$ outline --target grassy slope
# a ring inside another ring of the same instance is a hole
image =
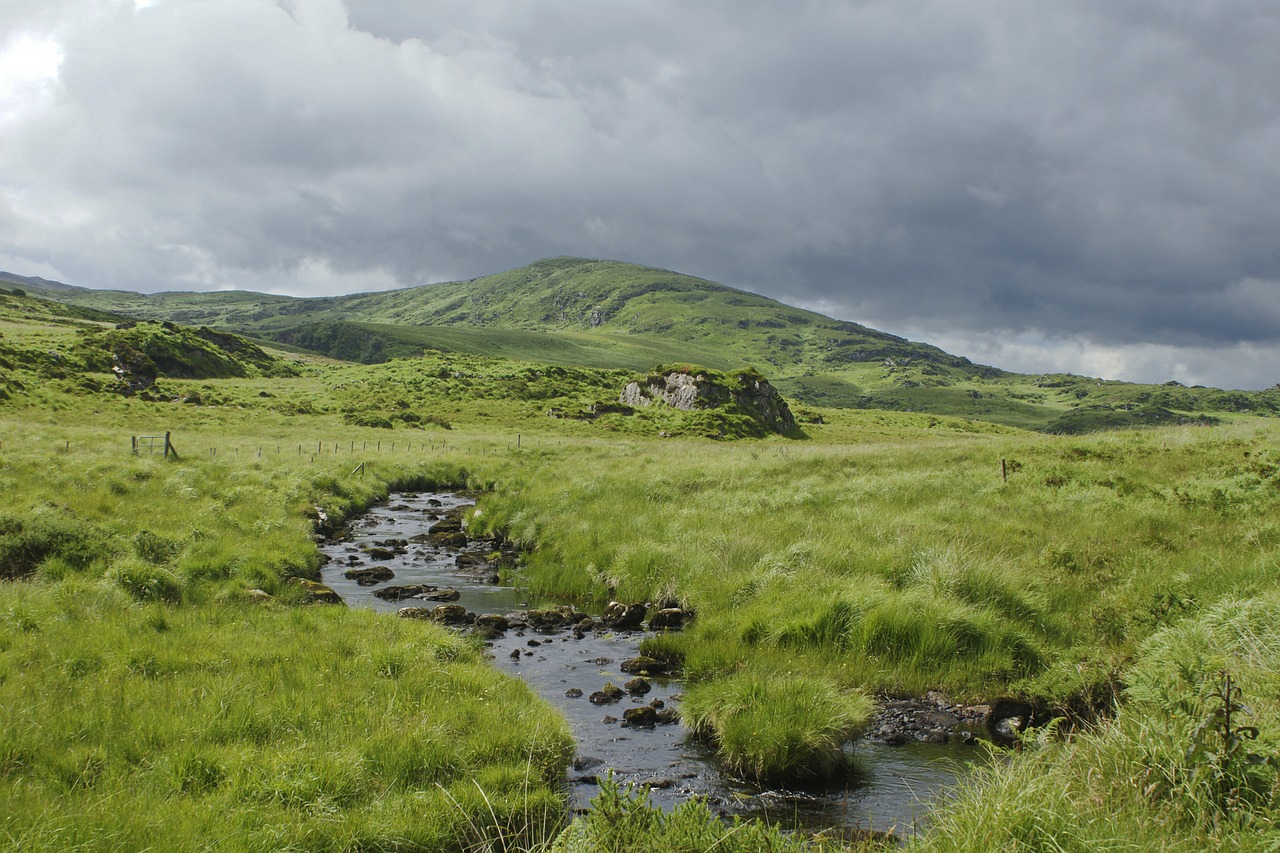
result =
[[[656,363],[687,362],[724,370],[751,364],[765,371],[784,393],[796,400],[821,406],[929,412],[1062,432],[1177,422],[1223,411],[1280,414],[1280,391],[1224,394],[1207,390],[1106,383],[1073,376],[1026,377],[975,365],[930,346],[791,307],[766,298],[674,272],[618,262],[557,258],[482,278],[388,292],[305,300],[241,292],[136,294],[75,288],[43,291],[48,297],[144,318],[214,326],[299,343],[334,357],[370,362],[437,349],[574,366],[644,370]]]
[[[767,729],[740,748],[726,742],[726,760],[760,761],[751,749],[792,747],[787,691],[798,671],[811,681],[809,695],[855,698],[857,688],[914,692],[937,686],[976,699],[1013,689],[1065,707],[1098,700],[1141,668],[1162,631],[1193,627],[1231,600],[1271,596],[1280,540],[1275,431],[1267,421],[1244,417],[1227,426],[1068,437],[1042,436],[928,414],[828,410],[806,443],[667,441],[618,432],[618,424],[546,419],[547,395],[589,398],[608,377],[588,371],[574,374],[456,354],[371,367],[303,365],[299,377],[161,381],[163,403],[124,398],[89,387],[73,372],[57,378],[39,354],[74,346],[77,331],[47,322],[11,322],[3,330],[20,389],[2,404],[1,512],[50,527],[70,549],[40,563],[34,582],[3,586],[6,642],[29,658],[35,681],[7,670],[6,713],[28,714],[41,702],[38,675],[64,672],[26,635],[44,633],[74,658],[77,634],[58,619],[59,602],[90,592],[106,601],[98,618],[110,622],[137,612],[120,594],[178,598],[215,621],[252,585],[289,596],[281,576],[314,570],[303,517],[316,502],[341,514],[376,496],[379,484],[431,472],[439,480],[493,487],[478,521],[538,547],[527,570],[532,584],[581,598],[673,596],[698,608],[691,630],[653,645],[655,653],[684,656],[694,701],[714,720],[734,694],[779,702]],[[19,815],[79,785],[49,752],[28,777],[30,745],[17,730],[3,784]],[[453,427],[369,429],[343,423],[352,410],[401,411],[445,415]],[[173,429],[184,458],[177,466],[121,455],[130,433]],[[98,778],[145,789],[161,812],[189,794],[135,768],[112,766]],[[203,644],[200,615],[160,609],[190,654]],[[136,831],[90,809],[76,831],[100,840]],[[367,820],[356,801],[341,801],[330,847]],[[1163,828],[1190,850],[1207,830],[1174,821]],[[132,633],[103,662],[103,673],[145,646]],[[238,814],[253,802],[238,781],[217,804]],[[1105,810],[1125,780],[1088,778]],[[1276,718],[1275,692],[1254,682],[1263,722]],[[262,629],[287,645],[297,626],[283,615]],[[156,744],[153,762],[181,760],[176,740]],[[272,825],[298,828],[307,816],[285,809]],[[471,767],[509,760],[478,746]],[[1168,730],[1167,757],[1186,741],[1186,728]],[[69,732],[90,730],[82,711],[68,710]],[[370,461],[368,483],[346,477],[356,461]],[[1114,755],[1136,762],[1139,748],[1120,738]],[[25,818],[5,830],[16,840],[33,829]],[[173,547],[146,547],[143,525]],[[1161,789],[1158,796],[1187,808],[1184,793]],[[102,540],[85,561],[71,545]],[[1007,484],[997,473],[1000,458],[1016,463]],[[1135,701],[1138,724],[1161,716]],[[228,674],[252,666],[249,658],[232,658]],[[194,390],[205,405],[172,403]],[[1227,653],[1210,637],[1206,660]],[[189,653],[156,646],[156,658]],[[230,779],[249,773],[220,763]],[[1082,768],[1064,759],[1060,775]],[[998,796],[1016,798],[1012,782]],[[155,564],[141,553],[168,555]]]
[[[475,280],[331,299],[293,299],[238,292],[143,295],[80,289],[46,291],[50,297],[145,318],[214,326],[306,344],[329,355],[372,362],[396,355],[418,355],[426,348],[517,358],[564,365],[642,370],[662,362],[692,362],[723,370],[753,364],[766,370],[792,398],[823,405],[924,410],[981,418],[1023,426],[1044,427],[1066,407],[1027,401],[997,382],[977,404],[968,383],[980,377],[999,378],[1000,372],[971,365],[933,348],[787,306],[768,299],[668,271],[614,262],[561,258]],[[914,364],[885,367],[888,358],[913,359]]]
[[[331,356],[367,362],[439,349],[565,365],[642,370],[661,362],[692,362],[723,370],[751,364],[765,371],[791,398],[816,405],[931,412],[1051,431],[1078,432],[1121,426],[1172,423],[1219,411],[1280,413],[1280,391],[1223,395],[1198,389],[1104,383],[1079,377],[1029,377],[985,368],[931,347],[674,272],[618,262],[556,257],[513,270],[468,281],[325,299],[298,299],[240,292],[135,294],[74,288],[45,291],[49,297],[144,318],[215,326],[303,344]]]

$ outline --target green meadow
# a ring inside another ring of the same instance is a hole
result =
[[[510,577],[539,595],[594,607],[613,599],[679,604],[696,614],[684,631],[652,636],[643,651],[683,668],[685,721],[736,775],[766,782],[820,782],[843,772],[842,745],[865,728],[878,698],[941,691],[957,701],[1030,700],[1050,721],[967,785],[908,845],[919,850],[1272,849],[1278,844],[1276,759],[1280,754],[1280,423],[1215,402],[1211,419],[1059,435],[947,412],[797,405],[804,437],[715,441],[706,413],[605,408],[636,369],[539,361],[513,332],[488,352],[436,349],[375,364],[355,364],[148,324],[124,331],[94,311],[6,295],[0,342],[0,841],[7,849],[586,850],[780,850],[841,847],[750,823],[723,824],[698,802],[667,815],[606,784],[593,812],[570,821],[561,780],[574,749],[564,721],[522,684],[487,666],[477,641],[424,623],[312,603],[302,579],[318,579],[317,519],[348,520],[395,489],[466,488],[481,492],[467,530],[514,541],[526,555]],[[125,397],[113,369],[121,355],[158,368],[154,382]],[[169,431],[179,457],[132,454],[131,437]],[[1084,392],[1151,406],[1154,390],[1091,385]],[[1062,396],[1045,378],[1027,393]]]

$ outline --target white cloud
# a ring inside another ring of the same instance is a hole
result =
[[[46,107],[52,99],[57,77],[64,55],[58,43],[52,38],[39,38],[23,34],[10,39],[0,50],[0,129],[16,123]]]

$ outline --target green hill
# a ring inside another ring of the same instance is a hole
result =
[[[472,280],[328,298],[298,298],[243,292],[144,294],[86,289],[0,273],[0,277],[30,292],[79,307],[142,319],[214,327],[348,361],[374,363],[436,351],[480,355],[563,366],[644,371],[659,363],[692,363],[723,371],[752,366],[764,372],[784,395],[801,403],[832,408],[881,409],[951,415],[1033,429],[1069,432],[1198,421],[1223,413],[1280,414],[1280,391],[1234,392],[1112,382],[1067,375],[1025,376],[978,364],[926,344],[789,306],[768,298],[676,272],[616,261],[555,258]]]

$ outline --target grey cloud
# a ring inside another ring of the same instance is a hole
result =
[[[77,283],[148,288],[243,285],[304,292],[310,287],[404,284],[478,275],[559,253],[612,257],[674,268],[896,331],[919,328],[977,343],[986,335],[1044,334],[1046,339],[1145,349],[1127,363],[1148,366],[1172,345],[1216,352],[1249,342],[1248,359],[1280,342],[1275,283],[1280,277],[1280,90],[1280,10],[1265,2],[1171,6],[1161,3],[1028,5],[1017,0],[792,3],[494,2],[383,0],[221,0],[217,3],[68,3],[7,6],[0,33],[53,32],[66,52],[56,100],[6,131],[0,161],[1,255],[60,270]]]

